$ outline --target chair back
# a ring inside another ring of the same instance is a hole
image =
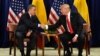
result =
[[[83,29],[87,32],[91,31],[89,29],[89,27],[85,22],[83,25]]]
[[[8,24],[9,30],[9,32],[14,32],[16,30],[17,24],[18,23],[10,23]]]

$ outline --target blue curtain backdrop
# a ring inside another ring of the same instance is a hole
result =
[[[91,40],[92,47],[93,46],[100,46],[100,25],[99,27],[100,21],[100,16],[99,18],[100,14],[99,16],[100,11],[100,7],[99,6],[100,0],[87,0],[87,2],[89,9],[91,24],[91,25],[93,36]],[[8,17],[7,18],[8,13],[10,0],[0,0],[0,47],[7,47],[9,43],[8,38],[8,34],[6,30],[7,19]],[[47,15],[49,15],[51,5],[53,0],[44,0],[45,6],[47,10],[45,11],[47,11]],[[25,5],[25,7],[26,9],[29,3],[31,4],[32,0],[23,0]],[[67,1],[72,1],[70,0],[69,0]]]
[[[91,21],[91,25],[93,36],[91,41],[93,46],[100,46],[100,25],[99,27],[100,23],[100,8],[99,3],[100,5],[100,0],[87,0],[87,3],[89,7],[90,15]]]
[[[7,18],[8,10],[9,4],[9,0],[1,0],[1,19],[0,17],[1,20],[0,21],[1,25],[0,29],[1,27],[0,32],[0,41],[1,39],[0,43],[1,48],[2,47],[6,47],[8,44],[8,40],[6,28]]]
[[[1,9],[0,14],[0,47],[8,47],[9,46],[9,42],[8,33],[6,29],[7,22],[9,9],[9,5],[11,0],[0,0],[1,4],[0,2],[0,11]],[[29,4],[30,0],[23,0],[24,2],[25,7],[26,9]]]
[[[0,30],[1,28],[1,0],[0,1]],[[1,43],[1,39],[0,37],[0,41]],[[1,29],[0,31],[1,33]]]

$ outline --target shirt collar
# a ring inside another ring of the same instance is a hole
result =
[[[30,17],[30,19],[32,15],[29,13],[28,13]]]
[[[68,12],[68,17],[70,17],[70,13],[72,12]]]
[[[31,18],[32,15],[29,14],[30,18]]]

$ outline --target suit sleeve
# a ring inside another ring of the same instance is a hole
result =
[[[77,15],[77,29],[76,34],[80,35],[81,32],[83,28],[83,18],[81,18],[81,17],[78,13]]]
[[[34,27],[36,28],[40,27],[38,26],[40,23],[37,17],[38,16],[35,16],[31,19],[34,19],[30,22],[32,22]]]
[[[27,17],[23,15],[21,18],[25,24],[27,26],[31,28],[32,29],[37,28],[39,23],[37,20],[33,20],[35,21],[31,20],[33,21],[29,20],[29,18],[27,18]],[[34,18],[37,19],[37,18],[38,17]]]

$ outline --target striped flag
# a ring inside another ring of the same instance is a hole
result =
[[[8,20],[7,24],[7,29],[9,30],[9,25],[8,24],[11,23],[18,23],[22,14],[25,13],[24,3],[23,0],[11,0],[11,2],[9,8]]]
[[[61,16],[60,7],[61,5],[67,3],[66,1],[68,0],[54,0],[52,5],[51,8],[51,9],[48,22],[50,23],[48,24],[55,24],[59,18],[60,14]],[[61,34],[65,31],[63,26],[61,25],[57,30],[57,32]]]

